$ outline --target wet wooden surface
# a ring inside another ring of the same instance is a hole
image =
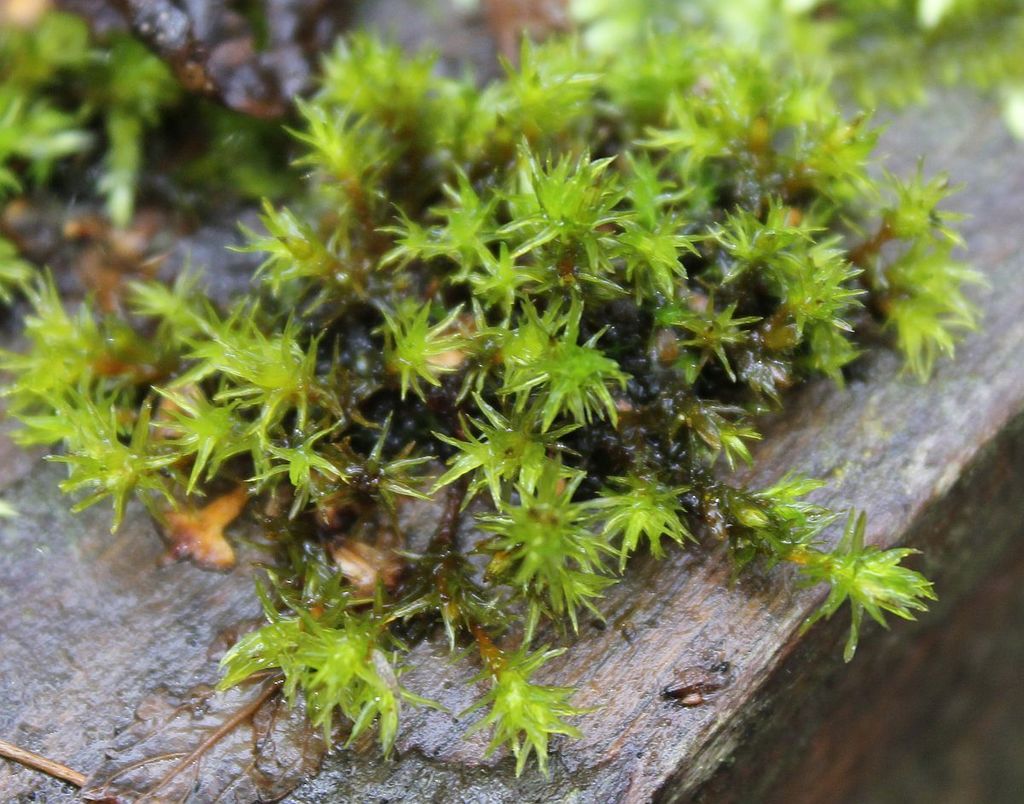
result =
[[[918,565],[936,580],[941,602],[917,625],[868,630],[852,665],[840,661],[845,619],[798,634],[799,624],[821,601],[824,589],[798,590],[784,567],[731,585],[725,555],[674,553],[661,563],[640,558],[602,604],[607,624],[587,623],[570,651],[547,668],[546,680],[578,687],[577,705],[600,707],[581,722],[585,738],[556,745],[550,780],[528,771],[518,781],[508,757],[483,758],[484,735],[462,738],[468,721],[454,718],[473,700],[470,665],[451,666],[440,642],[416,647],[406,685],[443,702],[449,712],[407,712],[393,760],[384,761],[374,752],[337,752],[289,801],[525,801],[768,800],[999,800],[1007,779],[979,765],[975,744],[1009,750],[1023,740],[1019,717],[1005,719],[994,695],[1019,683],[1020,631],[1024,622],[1022,532],[1024,369],[1024,149],[1007,135],[993,106],[947,95],[929,107],[900,115],[882,141],[893,170],[909,172],[918,154],[969,186],[953,204],[971,216],[963,225],[974,262],[991,285],[976,294],[985,311],[984,325],[924,387],[900,374],[898,358],[882,350],[863,362],[846,390],[818,383],[791,397],[788,412],[771,423],[748,480],[761,486],[793,468],[830,480],[819,500],[869,512],[869,540],[884,546],[909,543],[926,551]],[[102,509],[72,517],[56,489],[60,468],[18,455],[0,440],[0,496],[19,509],[20,518],[0,523],[0,736],[86,772],[96,766],[139,702],[158,686],[180,691],[215,679],[220,634],[258,611],[245,567],[223,576],[183,564],[161,566],[162,544],[139,509],[113,537]],[[664,701],[659,692],[683,670],[724,663],[729,663],[729,683],[699,707]],[[0,801],[75,801],[72,787],[0,761]],[[988,744],[980,736],[1000,726],[1008,733]]]

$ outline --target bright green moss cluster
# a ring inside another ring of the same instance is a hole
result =
[[[836,76],[838,85],[867,107],[918,101],[936,86],[966,85],[992,93],[1002,102],[1007,124],[1017,136],[1024,137],[1024,3],[1019,0],[732,0],[726,3],[706,0],[571,0],[570,6],[590,45],[611,53],[653,28],[660,31],[700,28],[714,31],[728,40],[772,55],[785,70],[797,62],[810,71],[826,71]]]
[[[233,196],[279,195],[292,177],[282,178],[277,159],[267,157],[267,145],[280,145],[275,126],[185,97],[168,67],[136,40],[123,33],[110,34],[103,42],[94,41],[83,19],[59,12],[45,12],[22,23],[0,20],[0,203],[51,181],[58,172],[61,189],[74,196],[94,194],[103,199],[105,212],[114,227],[126,228],[132,223],[140,179],[147,159],[146,137],[168,121],[172,111],[190,119],[206,152],[197,159],[186,155],[169,159],[174,186],[183,197],[198,184],[222,194],[225,184]],[[13,292],[26,287],[36,272],[18,257],[13,245],[0,236],[0,302],[9,303]]]
[[[816,46],[818,58],[828,59],[837,73],[850,82],[862,100],[871,103],[879,101],[900,103],[919,99],[933,84],[966,84],[999,93],[1004,101],[1008,122],[1019,133],[1024,133],[1024,123],[1013,115],[1014,102],[1024,91],[1024,53],[1019,45],[1024,38],[1024,3],[1019,0],[839,0],[835,2],[802,2],[797,10],[805,14],[799,22],[795,39],[811,53],[810,41],[816,33],[824,39]]]
[[[330,744],[336,713],[351,723],[348,742],[356,740],[367,728],[377,724],[379,740],[385,752],[390,751],[397,734],[402,701],[430,706],[431,702],[401,687],[397,680],[403,669],[384,653],[385,648],[405,649],[405,645],[386,632],[389,621],[378,607],[364,613],[355,611],[340,574],[313,561],[292,568],[300,574],[299,595],[286,595],[274,602],[261,585],[258,589],[269,624],[241,638],[223,659],[227,670],[221,686],[232,686],[260,672],[275,671],[283,675],[285,696],[293,703],[301,690],[312,723],[323,729],[325,740]]]
[[[47,13],[21,27],[12,24],[0,25],[0,204],[31,186],[47,183],[58,163],[90,153],[99,138],[106,141],[95,189],[105,200],[106,212],[116,226],[125,227],[131,222],[138,179],[142,164],[144,134],[158,122],[163,109],[179,100],[180,91],[168,68],[134,39],[116,34],[104,49],[92,44],[86,24],[76,17],[59,13]],[[28,287],[36,272],[19,257],[14,245],[0,236],[0,302],[9,303],[14,292]]]
[[[66,312],[46,282],[29,290],[28,353],[2,356],[14,379],[6,393],[25,442],[63,444],[69,491],[115,502],[115,527],[132,492],[158,516],[227,481],[244,481],[263,502],[275,544],[293,556],[293,570],[274,572],[266,626],[246,637],[225,658],[227,685],[264,669],[282,673],[292,699],[301,690],[318,725],[344,724],[353,738],[376,722],[385,751],[394,743],[400,699],[420,700],[398,685],[403,641],[443,622],[451,643],[475,642],[487,690],[478,727],[493,727],[492,748],[510,745],[521,771],[532,752],[544,768],[550,735],[573,735],[571,691],[538,683],[533,676],[554,652],[528,647],[536,633],[551,639],[600,608],[601,596],[643,546],[656,555],[706,539],[727,540],[739,569],[756,560],[794,563],[809,581],[833,586],[823,616],[852,601],[851,655],[863,611],[908,617],[933,595],[928,580],[899,565],[907,551],[864,548],[857,529],[833,554],[821,536],[838,515],[804,500],[819,484],[796,476],[757,492],[721,480],[721,462],[750,461],[748,443],[759,438],[751,414],[779,404],[784,390],[814,375],[842,381],[844,367],[858,355],[857,330],[875,323],[892,329],[913,370],[923,375],[975,316],[960,287],[974,275],[951,254],[958,241],[939,205],[947,190],[942,180],[876,178],[868,169],[876,136],[864,119],[844,117],[821,81],[771,71],[759,58],[701,37],[649,38],[612,58],[597,57],[570,40],[523,48],[520,66],[488,86],[439,76],[429,57],[408,58],[368,37],[348,39],[327,61],[321,92],[299,106],[308,191],[284,207],[265,206],[265,233],[249,233],[251,249],[265,254],[255,291],[228,310],[214,309],[186,276],[171,288],[151,283],[134,286],[126,319]],[[425,539],[403,532],[403,511],[432,505],[437,530]]]
[[[158,122],[162,109],[178,101],[179,89],[168,68],[140,44],[127,36],[115,36],[104,50],[92,45],[85,22],[69,15],[51,13],[23,29],[12,26],[0,28],[0,120],[0,189],[18,189],[17,177],[4,164],[20,159],[29,161],[33,180],[43,180],[58,159],[87,150],[94,138],[85,128],[98,116],[103,122],[106,150],[98,190],[105,199],[108,213],[115,224],[123,227],[131,221],[136,184],[141,166],[144,132]]]

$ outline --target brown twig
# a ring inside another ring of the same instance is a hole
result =
[[[17,746],[4,740],[0,740],[0,756],[18,763],[24,766],[62,780],[80,788],[84,786],[87,777],[83,774],[76,771],[62,764]]]

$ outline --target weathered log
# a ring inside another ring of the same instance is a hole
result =
[[[576,705],[600,707],[583,721],[584,739],[557,745],[549,780],[530,770],[517,780],[508,757],[483,758],[485,735],[461,738],[467,722],[454,717],[472,701],[468,666],[451,666],[440,642],[417,646],[406,683],[446,705],[448,712],[407,711],[394,759],[383,760],[374,749],[335,752],[318,775],[292,794],[291,801],[704,801],[971,800],[993,800],[1022,782],[1013,749],[1024,739],[1018,718],[1001,713],[1023,711],[1018,669],[1024,654],[1024,553],[1019,489],[1024,478],[1024,257],[1019,244],[1024,197],[1024,149],[1007,135],[993,107],[958,95],[944,95],[926,108],[900,114],[882,141],[895,171],[912,171],[917,153],[967,186],[954,203],[971,217],[964,223],[971,259],[991,283],[977,295],[985,311],[983,330],[965,340],[953,362],[943,362],[931,382],[922,386],[901,373],[898,357],[881,349],[862,361],[845,390],[818,382],[789,397],[786,412],[770,422],[748,482],[763,486],[793,468],[831,481],[820,501],[868,511],[870,542],[885,546],[908,544],[924,551],[919,564],[936,582],[940,600],[917,624],[899,624],[887,633],[868,628],[854,662],[843,665],[840,646],[847,623],[840,618],[800,634],[800,623],[821,601],[823,589],[795,589],[793,576],[782,568],[734,582],[724,553],[675,552],[663,562],[640,558],[602,603],[607,623],[587,622],[570,650],[547,668],[546,680],[579,687]],[[0,676],[3,680],[0,736],[85,772],[96,766],[139,701],[158,686],[180,691],[215,678],[219,635],[257,612],[246,566],[222,576],[181,564],[160,567],[161,542],[138,510],[113,538],[101,511],[71,516],[55,487],[60,472],[40,464],[23,464],[1,493],[21,511],[21,518],[0,524]],[[0,762],[0,799],[75,800],[74,789],[25,769]],[[724,673],[727,685],[694,707],[663,699],[661,689],[695,667]],[[999,739],[980,739],[986,723],[1006,726]],[[926,765],[956,755],[958,771]]]

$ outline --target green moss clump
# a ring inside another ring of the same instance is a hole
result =
[[[535,634],[574,630],[641,547],[656,554],[706,538],[727,540],[739,570],[756,560],[793,563],[810,582],[833,586],[823,616],[852,601],[851,656],[862,614],[909,617],[934,595],[928,580],[899,564],[907,552],[864,547],[859,524],[833,553],[822,535],[838,515],[804,499],[820,485],[796,476],[757,492],[720,479],[719,463],[750,462],[749,443],[759,437],[751,414],[779,405],[785,390],[815,375],[841,381],[864,329],[891,328],[913,371],[923,376],[976,316],[961,287],[975,275],[952,254],[960,241],[940,204],[947,192],[943,179],[900,181],[869,170],[876,135],[865,118],[844,117],[821,80],[776,72],[757,57],[699,36],[652,38],[611,58],[595,56],[570,39],[522,48],[520,65],[487,86],[441,77],[428,57],[409,58],[367,36],[349,39],[327,60],[321,92],[299,106],[308,191],[285,206],[265,207],[265,234],[249,233],[251,249],[265,254],[256,291],[229,310],[214,309],[186,276],[174,288],[139,283],[130,301],[130,321],[65,311],[45,282],[30,292],[29,352],[2,358],[15,377],[7,392],[24,441],[64,444],[70,491],[86,493],[82,506],[110,496],[118,516],[133,491],[157,514],[228,479],[247,481],[251,493],[275,501],[272,529],[299,569],[273,571],[267,624],[225,656],[226,684],[268,667],[283,672],[290,697],[302,690],[318,724],[348,723],[352,739],[377,722],[385,751],[396,735],[403,637],[443,622],[451,642],[476,642],[486,684],[480,727],[494,727],[492,746],[509,745],[521,771],[532,753],[544,769],[550,735],[575,735],[570,691],[538,683],[533,676],[553,652],[529,646]],[[403,510],[428,503],[438,508],[436,533],[419,545],[402,533]]]
[[[49,12],[28,27],[0,27],[0,109],[5,123],[4,140],[0,145],[0,172],[0,183],[17,189],[16,175],[4,164],[16,160],[28,160],[34,180],[44,179],[58,159],[87,150],[93,138],[87,127],[96,118],[101,119],[107,147],[97,188],[106,201],[107,211],[116,226],[127,226],[132,216],[136,185],[142,161],[143,135],[160,120],[161,111],[179,101],[179,87],[167,67],[133,38],[116,34],[103,50],[93,45],[84,21],[70,15]]]
[[[1001,101],[1008,126],[1019,137],[1024,137],[1024,52],[1020,46],[1024,33],[1024,3],[1019,0],[734,0],[728,3],[702,0],[575,0],[569,5],[589,44],[610,53],[642,36],[650,26],[660,31],[700,28],[712,30],[729,41],[773,55],[785,67],[799,62],[808,71],[827,71],[836,76],[838,86],[866,107],[919,101],[938,86],[969,86],[989,93]]]
[[[268,158],[268,148],[281,146],[278,125],[249,118],[184,95],[167,65],[128,34],[114,33],[96,42],[82,19],[65,13],[46,12],[19,25],[6,20],[0,25],[0,201],[52,181],[58,165],[62,166],[60,180],[75,196],[88,190],[104,200],[104,211],[114,227],[125,228],[132,222],[140,177],[153,148],[146,149],[146,137],[177,115],[190,119],[190,138],[202,140],[204,155],[192,160],[184,154],[170,159],[174,185],[183,196],[198,184],[205,188],[227,186],[234,197],[278,196],[293,178],[280,170],[285,160]],[[9,302],[14,291],[25,286],[35,274],[6,240],[0,238],[0,301]]]
[[[798,22],[796,39],[812,54],[810,42],[816,31],[822,38],[817,47],[817,58],[830,60],[835,71],[852,85],[862,101],[873,104],[878,102],[903,103],[921,98],[934,84],[971,86],[994,92],[1006,101],[1024,91],[1024,57],[1019,44],[1024,36],[1024,3],[1019,0],[840,0],[836,2],[806,2],[805,17]],[[1018,131],[1024,132],[1019,121],[1008,120]]]

